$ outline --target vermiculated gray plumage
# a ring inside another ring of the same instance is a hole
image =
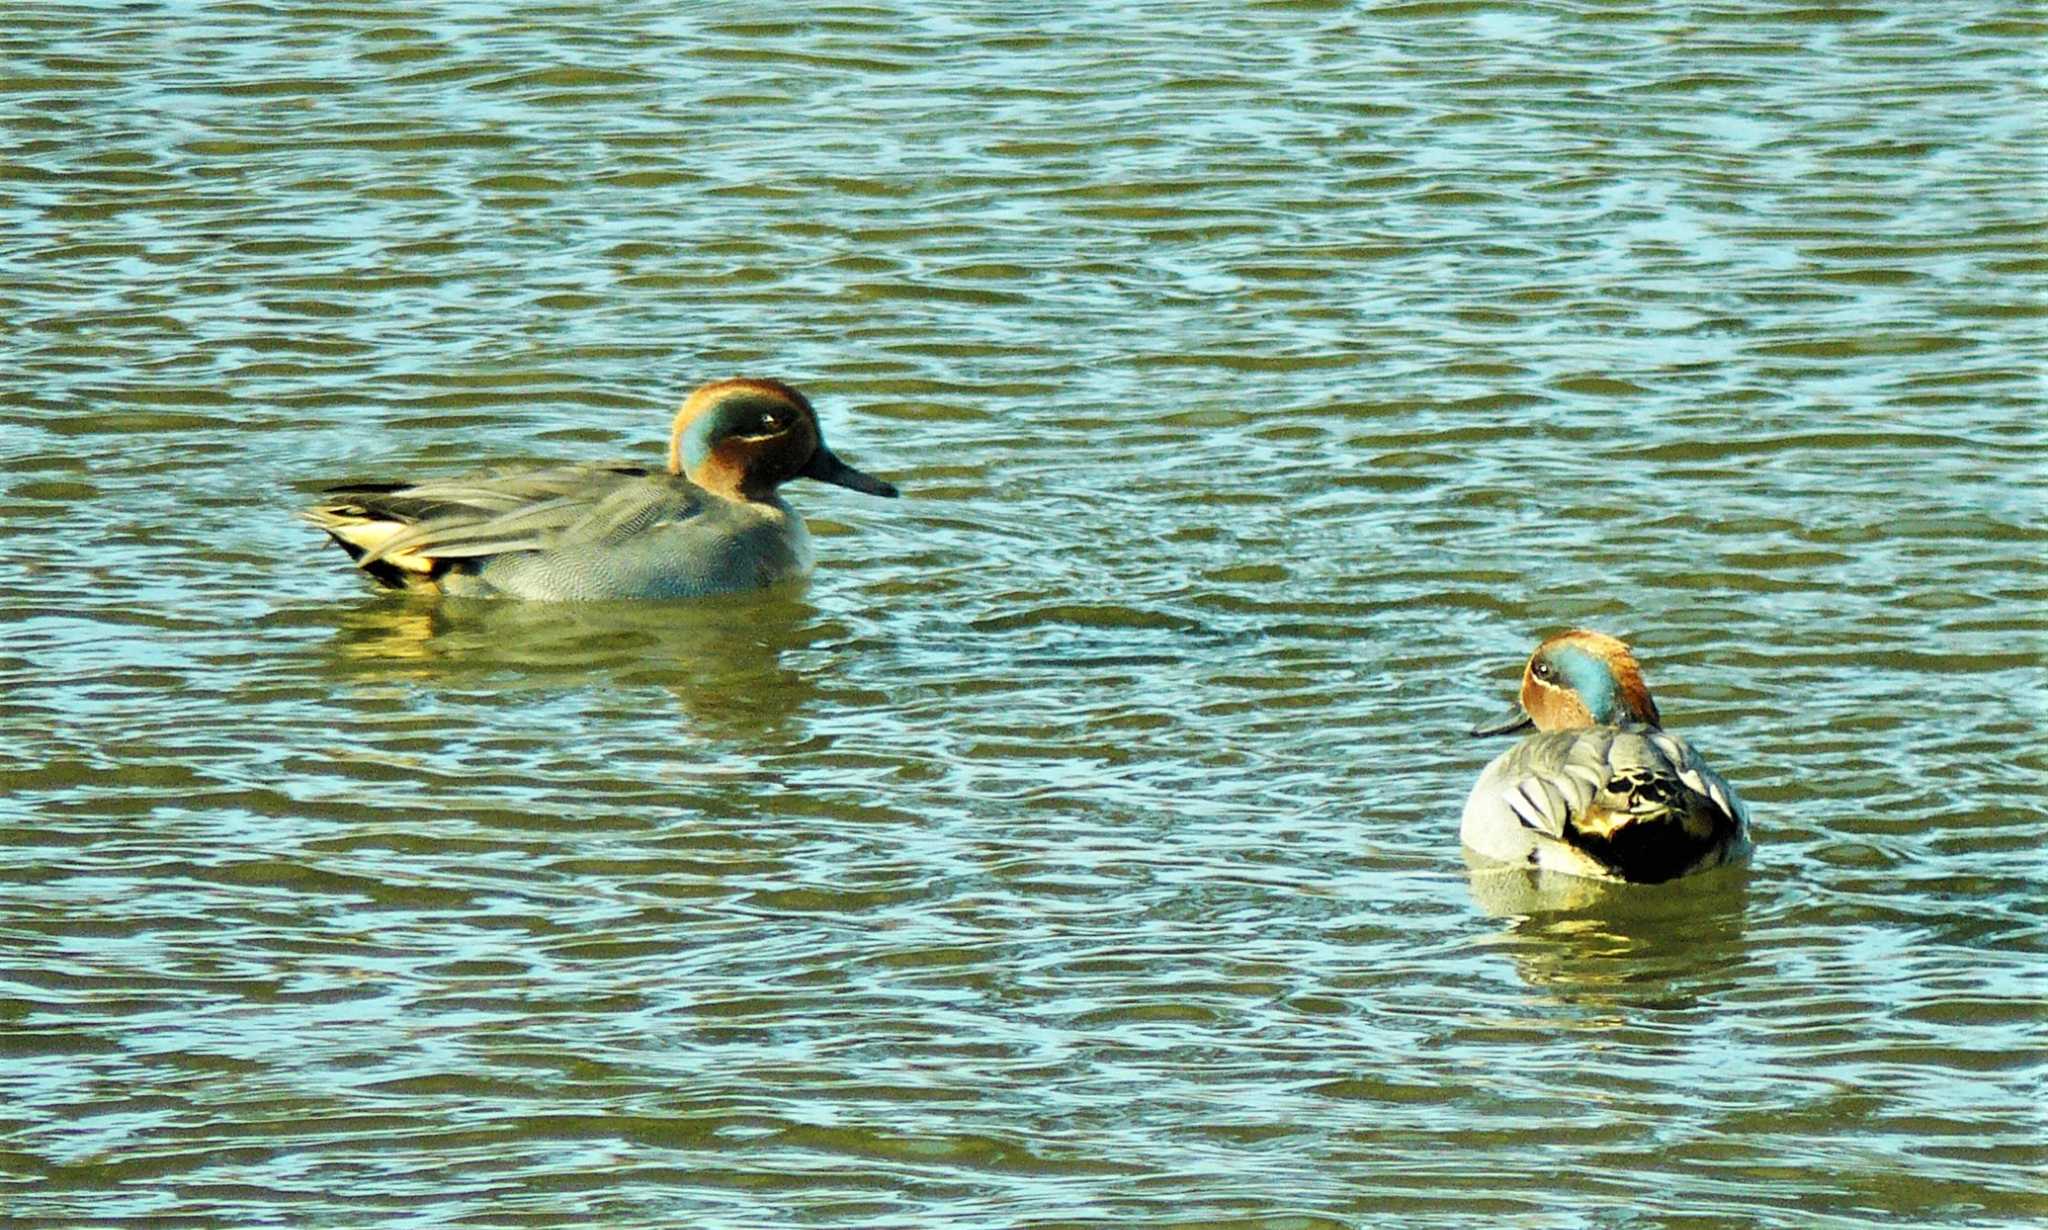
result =
[[[759,588],[802,573],[810,566],[808,537],[795,513],[779,498],[743,503],[714,497],[686,479],[626,464],[588,464],[505,471],[409,485],[374,483],[346,484],[326,490],[327,500],[303,514],[347,549],[362,569],[387,587],[431,586],[457,597],[499,595],[558,600],[687,597]]]
[[[1597,726],[1532,734],[1487,765],[1468,800],[1462,827],[1466,845],[1495,860],[1568,870],[1581,861],[1598,869],[1589,873],[1638,882],[1660,882],[1747,856],[1747,813],[1726,782],[1711,770],[1682,738],[1650,726]],[[1546,843],[1564,847],[1575,854],[1545,859]]]

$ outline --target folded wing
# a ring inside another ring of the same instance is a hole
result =
[[[1500,796],[1524,827],[1578,848],[1625,879],[1655,881],[1683,874],[1741,841],[1747,818],[1739,799],[1681,738],[1653,728],[1598,727],[1542,734],[1526,740]]]
[[[686,520],[702,511],[702,492],[686,481],[630,465],[573,465],[486,474],[419,484],[357,483],[327,489],[328,500],[303,514],[343,546],[360,567],[384,584],[397,586],[437,577],[458,561],[473,561],[513,552],[554,550],[566,544],[611,545],[661,524]]]

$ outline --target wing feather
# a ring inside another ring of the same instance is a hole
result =
[[[631,464],[579,464],[493,472],[414,484],[352,483],[327,489],[330,501],[306,510],[305,517],[351,547],[359,568],[399,567],[416,572],[432,572],[436,561],[471,560],[509,553],[545,551],[567,544],[612,545],[664,523],[683,521],[703,511],[706,494],[686,480]]]

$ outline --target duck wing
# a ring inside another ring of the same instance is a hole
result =
[[[303,514],[348,549],[360,567],[386,581],[392,568],[433,577],[451,560],[473,559],[512,552],[549,550],[566,542],[595,544],[614,543],[660,523],[684,520],[701,512],[706,494],[685,480],[635,465],[583,464],[485,473],[423,483],[350,483],[327,489],[328,500]]]
[[[1731,788],[1680,737],[1652,727],[1597,727],[1535,735],[1524,741],[1510,767],[1501,797],[1523,826],[1580,849],[1625,879],[1652,881],[1682,875],[1711,854],[1740,841],[1748,823],[1746,810]]]
[[[539,467],[514,467],[425,482],[352,482],[326,487],[321,493],[329,499],[307,511],[309,519],[322,514],[360,519],[369,518],[412,524],[440,517],[515,511],[521,507],[553,499],[605,491],[627,480],[649,476],[648,468],[628,463],[585,463]]]

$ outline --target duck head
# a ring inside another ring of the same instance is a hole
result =
[[[878,496],[895,497],[898,489],[843,462],[824,444],[814,409],[801,392],[779,381],[763,378],[730,378],[701,385],[686,400],[674,421],[668,460],[668,470],[718,495],[736,499],[763,500],[771,498],[779,485],[796,477],[810,478]]]
[[[1616,637],[1578,628],[1547,639],[1532,655],[1525,670],[1517,703],[1501,721],[1472,729],[1474,737],[1513,733],[1529,728],[1548,731],[1630,722],[1658,726],[1661,720],[1630,647]]]

